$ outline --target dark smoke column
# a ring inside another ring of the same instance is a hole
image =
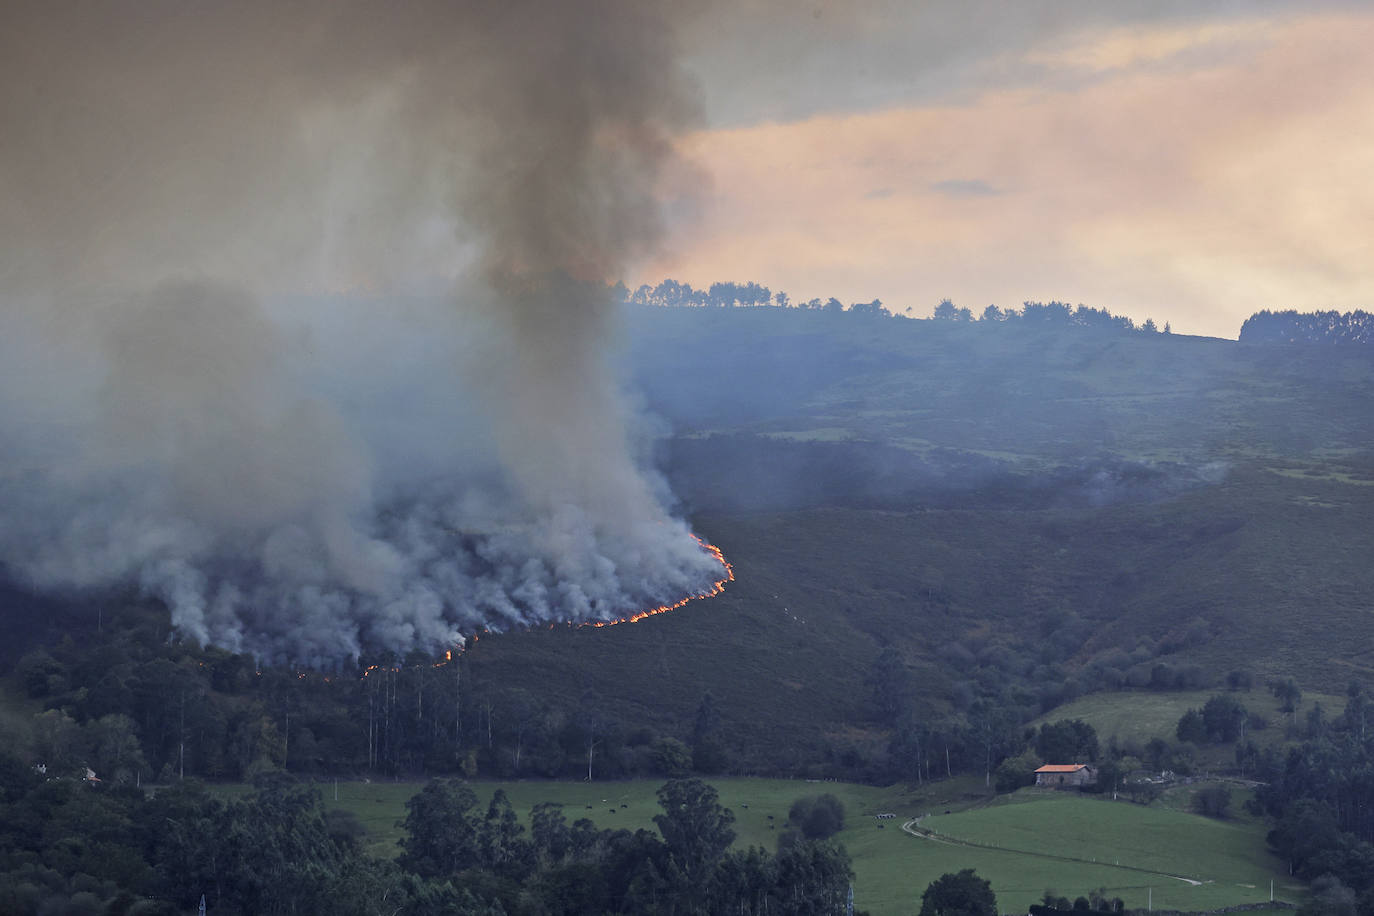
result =
[[[597,0],[583,3],[497,3],[485,28],[494,46],[512,51],[479,90],[492,123],[474,147],[475,179],[463,183],[458,202],[460,217],[477,232],[485,296],[477,305],[495,320],[508,351],[485,368],[496,394],[495,432],[507,470],[530,511],[550,521],[546,549],[564,566],[563,576],[596,578],[609,559],[623,576],[642,578],[630,592],[655,591],[655,600],[669,600],[721,572],[717,563],[702,558],[681,524],[670,519],[631,458],[623,406],[604,359],[615,318],[608,288],[635,259],[654,251],[662,235],[658,180],[673,160],[673,137],[695,119],[690,83],[678,67],[669,4]],[[597,601],[601,615],[636,609]]]
[[[676,66],[671,27],[660,4],[618,0],[585,2],[495,4],[486,30],[492,46],[506,51],[481,92],[492,121],[476,146],[474,176],[460,187],[459,213],[478,232],[481,272],[492,298],[491,311],[512,352],[493,372],[504,403],[497,435],[520,488],[541,512],[574,503],[611,525],[650,518],[652,500],[629,460],[622,410],[603,361],[614,318],[607,290],[633,259],[653,251],[662,236],[656,182],[672,155],[672,138],[693,116],[687,82]]]
[[[445,649],[475,628],[623,616],[708,590],[723,570],[670,512],[667,491],[634,460],[628,411],[605,361],[616,318],[606,288],[661,240],[658,183],[673,164],[674,139],[695,120],[691,83],[678,63],[674,33],[693,4],[629,0],[311,0],[220,3],[11,0],[0,28],[0,521],[0,574],[37,590],[89,594],[121,585],[165,602],[181,635],[270,659],[315,662],[359,655],[366,647]]]

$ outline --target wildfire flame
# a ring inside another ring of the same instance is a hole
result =
[[[635,623],[650,617],[676,610],[694,600],[713,597],[723,592],[727,584],[735,578],[732,564],[725,558],[721,549],[694,534],[690,534],[700,547],[720,563],[724,573],[723,577],[714,581],[710,587],[695,594],[689,595],[673,603],[635,612],[613,620],[567,621],[563,624],[572,629],[593,628],[599,629],[625,623]],[[464,644],[446,651],[444,660],[433,664],[434,668],[442,668],[466,650],[466,646],[478,642],[479,634],[474,632]],[[372,665],[363,670],[362,677],[367,677],[384,666]],[[559,624],[551,622],[549,629],[556,629]],[[399,667],[392,666],[387,670],[400,671]]]
[[[649,617],[677,609],[696,599],[712,597],[721,593],[727,584],[734,579],[733,567],[725,558],[719,548],[692,533],[693,538],[703,550],[714,557],[721,565],[725,573],[724,577],[715,581],[710,588],[700,593],[685,597],[674,603],[633,613],[615,620],[605,621],[585,621],[574,624],[577,628],[588,627],[601,628],[623,623],[634,623]]]

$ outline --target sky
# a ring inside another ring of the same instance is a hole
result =
[[[688,65],[698,77],[702,119],[676,142],[695,179],[691,194],[673,204],[669,237],[660,256],[637,265],[631,282],[753,280],[801,299],[835,296],[847,302],[880,299],[893,311],[923,318],[945,296],[973,310],[1055,299],[1170,324],[1175,332],[1235,338],[1244,319],[1259,309],[1353,309],[1374,307],[1374,274],[1369,270],[1374,214],[1374,9],[1359,4],[1027,2],[1014,4],[752,4],[703,16],[687,31]]]

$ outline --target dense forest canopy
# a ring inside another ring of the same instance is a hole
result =
[[[913,318],[911,307],[894,314],[880,299],[845,304],[835,297],[795,300],[785,291],[773,292],[770,288],[753,281],[743,283],[716,282],[704,289],[696,289],[690,284],[667,279],[654,286],[641,285],[632,292],[622,287],[618,291],[621,298],[633,304],[672,308],[791,308],[835,314],[843,312],[857,316]],[[1106,310],[1054,301],[1046,303],[1027,300],[1020,309],[989,305],[976,316],[969,308],[956,306],[950,299],[943,299],[935,306],[931,316],[936,320],[959,322],[1016,322],[1022,319],[1028,323],[1136,330],[1151,333],[1159,330],[1151,318],[1137,326],[1130,317],[1113,315]],[[1170,333],[1167,323],[1162,333]]]
[[[1342,313],[1332,310],[1325,311],[1299,312],[1292,309],[1274,312],[1266,310],[1256,313],[1246,320],[1239,331],[1241,342],[1266,343],[1321,343],[1366,344],[1374,342],[1374,315],[1361,310]]]

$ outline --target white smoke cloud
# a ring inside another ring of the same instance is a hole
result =
[[[665,486],[636,459],[635,425],[605,359],[616,317],[605,287],[659,238],[656,187],[675,133],[691,123],[690,89],[675,66],[670,5],[613,1],[416,3],[382,17],[369,3],[246,4],[189,10],[180,4],[91,5],[79,16],[57,15],[49,4],[19,5],[0,52],[0,356],[0,562],[11,577],[39,589],[81,592],[132,584],[167,603],[183,635],[271,659],[318,662],[356,655],[366,647],[443,649],[479,626],[502,628],[557,619],[610,619],[707,589],[722,570],[671,514]]]
[[[75,346],[69,337],[59,345],[7,320],[5,351],[31,357],[6,361],[0,555],[12,578],[39,589],[82,592],[132,584],[168,603],[176,626],[186,637],[271,659],[316,662],[356,656],[366,647],[442,649],[481,627],[504,629],[549,621],[611,619],[699,592],[722,574],[719,565],[666,510],[666,490],[654,474],[631,463],[623,425],[576,427],[542,438],[549,417],[534,411],[513,434],[504,430],[506,401],[470,380],[491,362],[461,365],[471,348],[491,352],[496,342],[458,338],[449,300],[410,301],[402,318],[388,313],[386,299],[278,303],[276,318],[246,293],[221,284],[195,282],[166,285],[107,309],[81,357],[83,379],[61,394],[66,364],[39,365],[32,355]],[[585,404],[568,416],[587,416]]]

